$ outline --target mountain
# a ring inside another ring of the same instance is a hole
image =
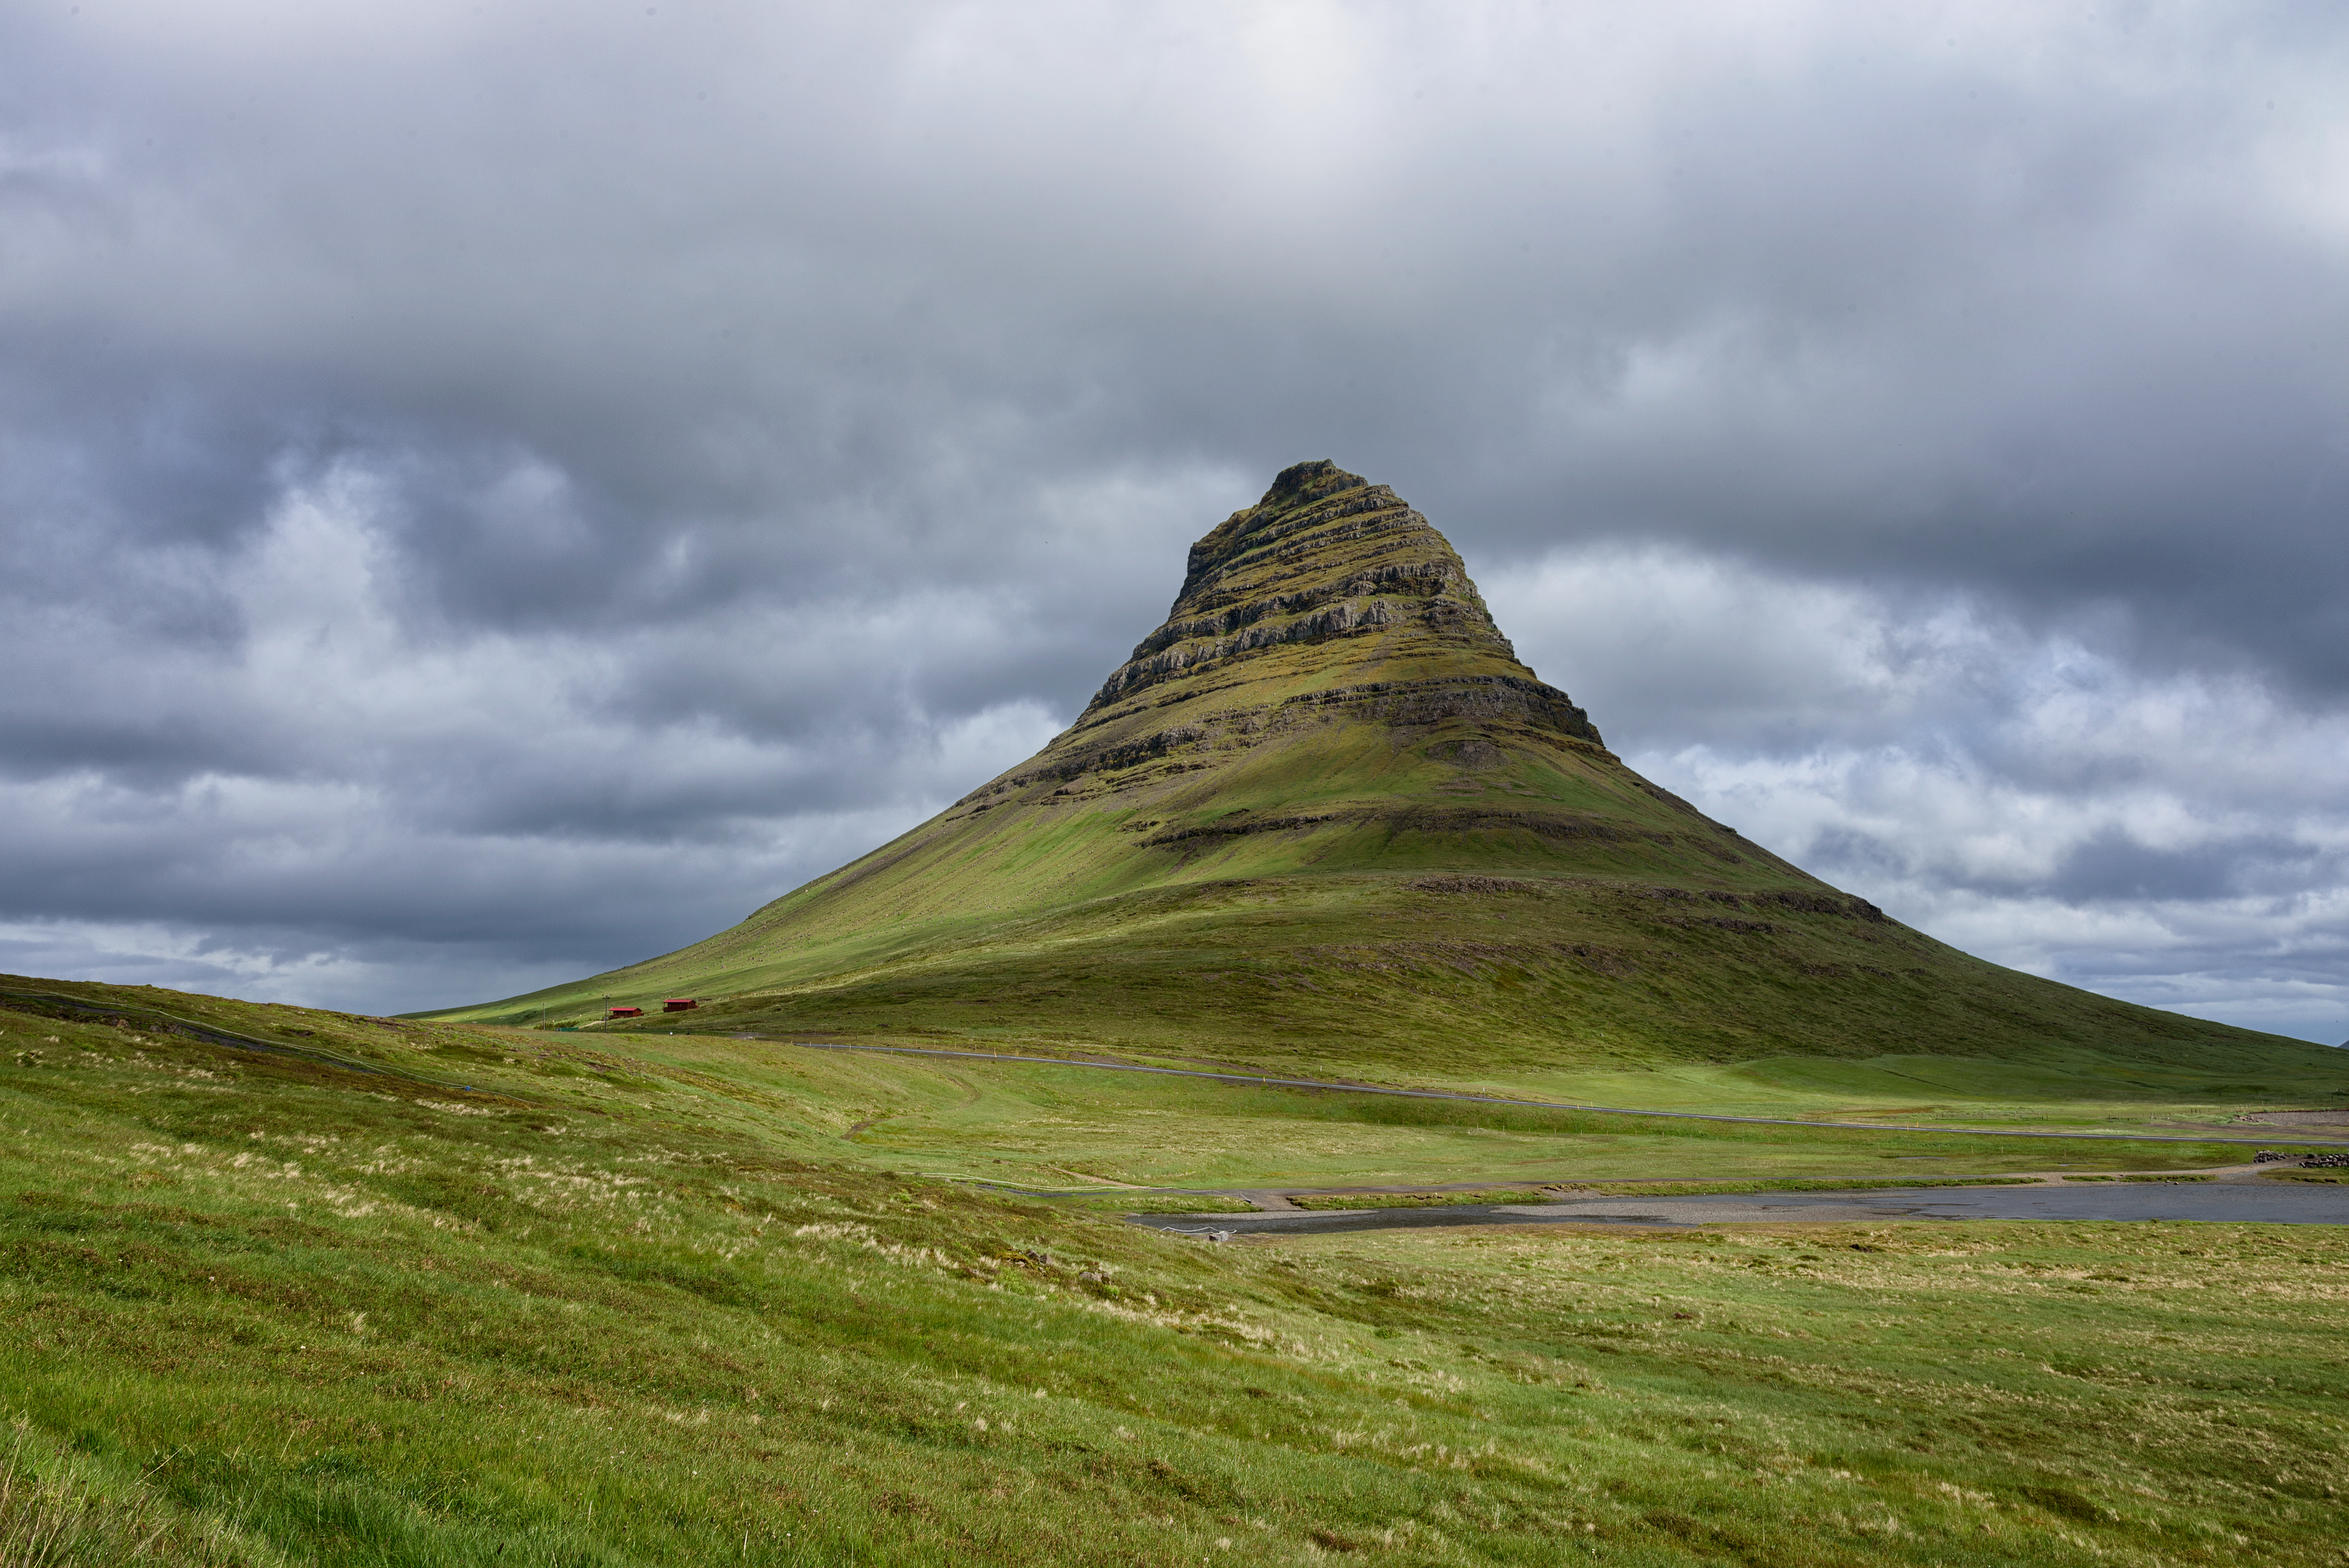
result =
[[[1194,545],[1174,608],[1054,741],[909,832],[690,947],[580,983],[436,1016],[576,1023],[674,995],[706,998],[694,1026],[806,1037],[1102,1048],[1258,1065],[1472,1078],[1673,1062],[1918,1055],[2087,1058],[2122,1071],[2201,1068],[2320,1048],[2118,1002],[1982,963],[1906,927],[1701,813],[1622,764],[1582,708],[1517,660],[1448,541],[1391,490],[1322,461],[1299,464]]]

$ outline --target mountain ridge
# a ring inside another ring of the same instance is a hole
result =
[[[1744,1060],[1767,1056],[2218,1050],[2276,1038],[2137,1006],[1996,967],[1933,941],[1746,839],[1625,766],[1579,705],[1518,660],[1448,539],[1391,490],[1323,460],[1295,465],[1194,544],[1170,612],[1047,746],[894,841],[763,905],[737,925],[673,954],[531,995],[431,1016],[587,1023],[609,1002],[705,995],[704,1025],[852,1037],[897,1036],[1186,1051],[1299,1068],[1342,1061],[1402,1073],[1531,1072],[1599,1059]]]

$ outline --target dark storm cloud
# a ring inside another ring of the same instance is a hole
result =
[[[2166,850],[2137,843],[2121,831],[2108,829],[2069,849],[2061,870],[2044,884],[2050,895],[2069,902],[2161,899],[2208,900],[2240,891],[2246,882],[2273,879],[2278,871],[2292,883],[2303,880],[2310,867],[2293,845],[2273,840],[2202,843],[2187,850]]]
[[[15,570],[0,582],[3,940],[94,972],[144,962],[236,985],[419,1005],[683,942],[919,817],[1040,741],[1165,609],[1188,542],[1297,458],[1327,455],[1395,484],[1460,542],[1518,641],[1646,765],[1962,925],[1996,909],[2192,911],[2256,897],[2316,902],[2218,936],[2151,919],[2212,975],[2265,974],[2262,944],[2335,927],[2338,799],[2349,623],[2334,584],[2349,478],[2349,119],[2338,9],[2310,5],[1589,7],[433,5],[274,8],[93,1],[13,8],[0,29],[0,520]],[[2077,949],[2049,913],[2000,954],[2028,963]],[[1976,829],[1967,801],[2027,801],[2028,835]]]

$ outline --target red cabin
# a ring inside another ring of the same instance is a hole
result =
[[[615,1018],[642,1016],[644,1009],[636,1006],[621,1006],[609,1009],[609,1016]]]
[[[694,1009],[698,1006],[698,1001],[690,998],[671,998],[664,1001],[664,1011],[669,1013],[678,1012]]]

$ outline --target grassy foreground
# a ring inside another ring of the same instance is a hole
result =
[[[889,1173],[835,1128],[837,1088],[748,1081],[717,1064],[631,1063],[558,1039],[143,995],[158,1006],[376,1069],[228,1050],[107,1009],[98,987],[78,1018],[0,1013],[0,1560],[214,1563],[2299,1563],[2335,1561],[2349,1387],[2349,1243],[2329,1227],[1915,1224],[1661,1233],[1531,1229],[1287,1239],[1216,1248],[1076,1212]]]

